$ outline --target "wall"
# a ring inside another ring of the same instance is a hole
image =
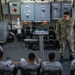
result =
[[[15,16],[13,15],[13,16],[11,16],[12,17],[12,28],[13,28],[13,30],[15,30],[15,26],[14,25],[16,25],[16,22],[18,17],[20,18],[20,15],[17,15]],[[48,28],[50,25],[55,25],[55,23],[54,22],[49,23],[48,25],[41,25],[39,26],[40,25],[36,26],[38,29],[40,26],[41,28],[47,27]],[[74,20],[75,20],[75,8],[73,8],[73,12],[72,15]],[[7,3],[8,1],[21,1],[21,0],[7,0]],[[54,0],[46,0],[46,1],[50,1],[50,2]],[[4,3],[4,0],[2,0],[2,3]],[[57,0],[57,1],[63,1],[63,0]],[[24,28],[27,27],[28,25],[27,26],[24,26]],[[4,17],[5,20],[7,20],[7,19],[5,19],[5,16]],[[11,19],[9,17],[6,18]],[[10,26],[9,26],[9,29],[10,29]],[[21,24],[22,26],[23,24]],[[26,1],[26,0],[25,0]],[[28,1],[28,0],[27,0]],[[38,0],[37,0],[38,1]],[[66,1],[66,0],[65,0]]]

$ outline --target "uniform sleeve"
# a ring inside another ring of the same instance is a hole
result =
[[[42,68],[45,69],[47,66],[48,68],[47,62],[43,62],[42,64]]]
[[[21,66],[26,66],[27,63],[25,59],[23,58],[21,58],[20,63]]]
[[[62,64],[59,62],[59,66],[60,70],[63,70]]]
[[[12,61],[10,59],[9,61],[5,61],[5,65],[7,65],[8,63],[8,65],[12,64]]]
[[[75,69],[75,58],[72,62],[71,60],[71,70]]]
[[[10,64],[12,65],[8,65],[9,70],[13,70],[15,66],[14,64]]]
[[[34,65],[35,63],[37,69],[38,68],[40,67],[40,63],[35,62]]]
[[[60,37],[60,27],[61,29],[59,19],[56,24],[56,28],[55,32],[57,37]]]
[[[15,66],[16,65],[12,64],[12,61],[5,61],[7,62],[2,62],[2,69],[11,70],[13,70]]]
[[[38,57],[37,57],[35,62],[40,64],[40,61]]]
[[[41,66],[40,65],[39,58],[36,58],[36,61],[33,63],[38,66],[37,67]]]

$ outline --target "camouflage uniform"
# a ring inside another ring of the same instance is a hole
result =
[[[63,55],[64,53],[66,43],[67,44],[69,49],[69,53],[70,55],[74,55],[74,22],[70,17],[70,20],[69,21],[65,21],[62,17],[62,19],[59,19],[56,25],[56,36],[59,37],[60,43],[60,54]]]

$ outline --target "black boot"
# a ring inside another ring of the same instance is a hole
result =
[[[69,59],[72,61],[74,59],[73,55],[70,55]]]
[[[62,63],[64,62],[64,57],[62,55],[59,60],[61,64]]]

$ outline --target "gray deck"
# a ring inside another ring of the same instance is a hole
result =
[[[30,52],[34,52],[38,54],[38,56],[40,56],[39,53],[40,55],[39,51],[35,51],[29,50],[28,51],[24,50],[23,46],[25,45],[21,42],[17,42],[16,40],[12,43],[8,43],[3,46],[4,52],[4,60],[6,60],[6,57],[11,57],[9,58],[13,61],[18,61],[19,63],[20,59],[21,57],[22,59],[22,57],[26,59],[27,59],[27,57]],[[69,54],[68,49],[66,49],[65,54],[64,56],[66,60],[64,61],[63,66],[63,75],[70,75],[70,65],[69,56],[68,52]],[[48,55],[50,52],[54,52],[56,55],[56,60],[59,60],[60,55],[59,54],[59,50],[58,49],[56,50],[45,50],[44,53],[44,60],[48,60]],[[19,71],[17,75],[20,75],[20,73]]]

